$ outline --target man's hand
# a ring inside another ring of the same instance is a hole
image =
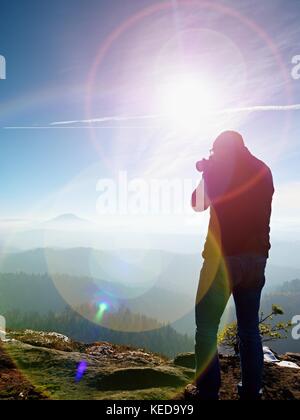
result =
[[[208,209],[209,205],[209,201],[207,196],[205,192],[205,182],[203,178],[199,185],[193,193],[192,195],[191,204],[192,207],[195,212],[202,212]]]

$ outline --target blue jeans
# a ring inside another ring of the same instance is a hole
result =
[[[262,290],[265,284],[265,270],[267,258],[262,256],[250,255],[239,255],[225,258],[223,262],[215,262],[211,260],[205,260],[201,272],[196,303],[196,333],[195,340],[196,374],[195,382],[201,399],[218,400],[221,381],[220,367],[217,346],[217,336],[221,317],[232,293],[234,298],[236,309],[242,377],[242,386],[240,390],[245,397],[256,399],[259,395],[262,385],[263,363],[263,355],[262,342],[259,329],[259,310]]]

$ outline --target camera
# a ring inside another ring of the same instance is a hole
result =
[[[210,160],[206,159],[202,159],[202,160],[196,163],[196,168],[198,172],[202,172],[201,173],[206,171],[210,164]]]

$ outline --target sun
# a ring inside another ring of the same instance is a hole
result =
[[[184,128],[194,129],[206,123],[206,119],[217,109],[218,104],[216,88],[207,80],[205,80],[193,75],[180,75],[178,76],[170,77],[162,86],[160,90],[160,99],[162,115],[174,125]]]

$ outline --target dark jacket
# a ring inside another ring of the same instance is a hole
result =
[[[270,221],[274,188],[271,170],[261,161],[255,157],[245,148],[233,165],[226,162],[219,164],[211,164],[204,173],[204,179],[205,191],[210,204],[210,220],[208,233],[203,254],[203,258],[208,258],[219,252],[224,256],[228,256],[248,254],[260,255],[268,257],[270,248]]]

